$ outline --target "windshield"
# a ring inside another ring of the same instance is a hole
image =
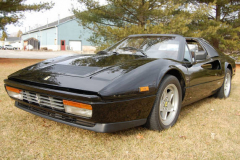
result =
[[[177,59],[179,48],[180,41],[175,37],[161,36],[162,37],[158,36],[157,37],[153,36],[144,36],[140,37],[130,37],[121,42],[118,43],[114,45],[106,50],[108,52],[115,52],[121,54],[134,54],[145,55],[150,58],[164,58]]]

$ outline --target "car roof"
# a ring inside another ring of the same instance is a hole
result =
[[[167,36],[172,37],[170,36],[179,37],[183,37],[183,36],[176,34],[133,34],[135,35],[130,35],[127,37],[137,37],[150,36]]]
[[[147,36],[145,37],[154,36],[152,37],[156,36],[175,37],[179,37],[183,38],[187,40],[196,40],[201,42],[204,46],[209,54],[210,57],[214,57],[219,56],[219,54],[209,42],[202,38],[194,37],[184,37],[180,35],[176,34],[133,34],[135,35],[130,35],[127,37],[142,37]]]

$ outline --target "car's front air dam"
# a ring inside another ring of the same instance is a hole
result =
[[[23,110],[38,116],[51,120],[65,124],[76,127],[93,131],[98,132],[104,132],[102,133],[111,132],[115,132],[117,131],[126,129],[131,128],[145,124],[147,119],[141,119],[129,121],[122,122],[108,123],[95,123],[95,125],[91,126],[81,125],[74,123],[73,123],[59,119],[51,117],[51,116],[44,115],[29,109],[27,109],[27,106],[25,106],[20,103],[16,101],[15,104],[15,106]]]

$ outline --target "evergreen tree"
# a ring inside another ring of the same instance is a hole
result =
[[[1,41],[5,41],[5,37],[6,39],[8,37],[6,32],[4,31],[2,31],[1,38],[0,39]]]
[[[189,36],[193,36],[202,37],[209,41],[215,48],[226,53],[231,53],[235,51],[239,51],[240,49],[240,1],[238,0],[189,0],[188,2],[193,3],[191,4],[198,7],[205,6],[209,6],[210,8],[209,10],[200,16],[193,19],[193,23],[190,24],[189,27],[190,28],[187,34]]]
[[[87,7],[87,11],[82,12],[78,9],[73,9],[75,16],[80,20],[79,23],[83,26],[88,28],[93,31],[93,35],[89,40],[94,44],[103,48],[131,34],[150,33],[175,33],[184,34],[188,30],[186,24],[191,22],[186,18],[187,14],[180,9],[184,2],[177,0],[135,0],[131,1],[127,0],[107,0],[108,5],[101,6],[98,1],[88,0],[80,0],[78,1]]]
[[[131,1],[127,0],[106,0],[108,5],[101,6],[98,1],[90,0],[77,0],[82,4],[86,6],[87,11],[82,11],[78,9],[73,9],[73,12],[79,20],[79,24],[93,31],[93,36],[90,37],[89,41],[102,49],[131,34],[155,33],[162,34],[179,34],[185,36],[202,37],[209,41],[213,46],[221,51],[230,52],[240,50],[240,41],[239,37],[240,29],[240,4],[239,0],[135,0]]]

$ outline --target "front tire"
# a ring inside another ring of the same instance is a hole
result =
[[[158,130],[160,131],[164,129],[167,129],[173,126],[176,122],[179,116],[180,110],[181,110],[182,96],[182,90],[179,82],[177,78],[171,75],[166,75],[162,81],[159,88],[155,102],[155,103],[149,116],[146,125],[147,128],[154,130]]]

